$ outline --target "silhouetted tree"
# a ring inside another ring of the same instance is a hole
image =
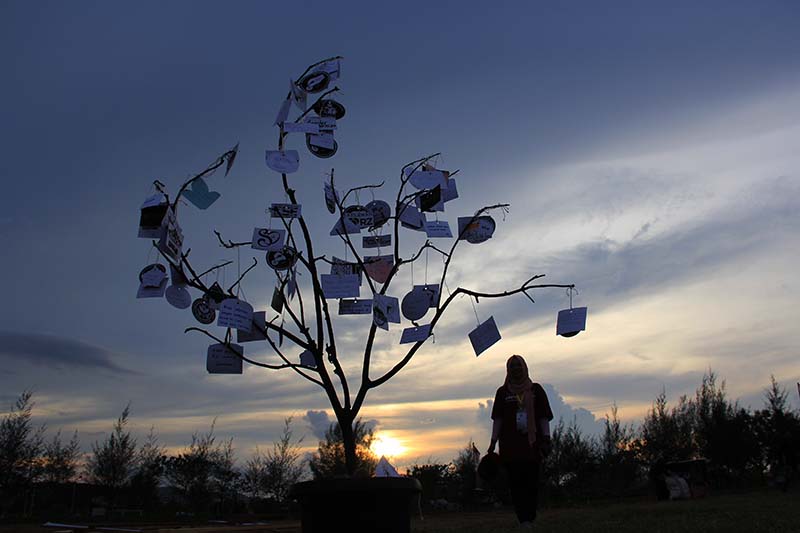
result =
[[[136,505],[144,509],[152,509],[158,505],[158,489],[164,470],[166,460],[165,449],[159,444],[153,426],[150,431],[143,445],[140,446],[137,452],[136,467],[130,482],[132,497],[136,500]]]
[[[0,515],[6,515],[16,504],[24,498],[39,473],[39,458],[43,445],[44,425],[36,430],[32,424],[32,410],[34,405],[31,391],[24,391],[11,407],[9,412],[0,422]]]
[[[102,486],[106,489],[108,505],[113,509],[120,489],[128,483],[135,471],[136,463],[136,440],[127,428],[131,405],[127,405],[115,423],[111,434],[101,443],[96,442],[92,444],[92,451],[87,462],[87,471],[90,481]]]
[[[677,406],[669,410],[666,398],[666,392],[663,390],[655,399],[651,409],[646,415],[641,428],[642,445],[641,450],[641,457],[646,462],[682,460],[691,458],[694,454],[693,435],[694,420],[693,407],[685,395],[680,398]]]
[[[599,476],[606,488],[615,494],[619,495],[632,486],[641,478],[641,470],[637,458],[639,441],[636,436],[633,426],[622,424],[619,419],[617,406],[614,404],[611,411],[611,415],[606,414],[604,421],[604,429],[598,444],[598,460]]]
[[[551,484],[551,492],[555,496],[568,498],[585,495],[586,491],[597,466],[596,444],[591,437],[584,436],[577,424],[577,420],[573,418],[569,425],[565,427],[563,419],[559,420],[552,432],[552,451],[542,464],[544,472],[543,478]]]
[[[763,447],[763,458],[765,468],[775,482],[784,489],[787,489],[797,475],[800,452],[800,416],[789,408],[788,394],[778,383],[772,375],[770,386],[765,393],[765,408],[756,413],[758,435]]]
[[[50,441],[44,444],[43,451],[42,471],[41,480],[52,483],[65,483],[71,481],[77,470],[80,453],[80,447],[77,430],[68,443],[62,443],[61,438],[61,431],[59,430]]]

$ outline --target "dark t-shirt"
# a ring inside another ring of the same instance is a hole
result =
[[[516,395],[511,393],[504,384],[497,390],[491,415],[492,420],[501,419],[501,429],[499,437],[499,455],[504,461],[521,460],[530,460],[539,461],[538,444],[540,438],[532,448],[529,443],[527,433],[518,430],[516,419],[519,403]],[[536,419],[545,418],[549,421],[553,419],[553,414],[546,393],[539,383],[533,383],[534,405]],[[537,432],[539,427],[537,423]]]

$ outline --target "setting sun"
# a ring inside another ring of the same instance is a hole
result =
[[[403,455],[407,450],[400,440],[387,435],[381,435],[376,437],[371,446],[371,450],[378,456],[395,457]]]

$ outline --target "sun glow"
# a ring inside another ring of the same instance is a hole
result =
[[[381,434],[375,438],[370,448],[377,457],[386,456],[387,458],[401,456],[406,453],[407,449],[402,443],[402,441],[389,435]]]

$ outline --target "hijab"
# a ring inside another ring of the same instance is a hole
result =
[[[528,438],[529,443],[532,447],[536,440],[536,423],[534,403],[533,384],[530,378],[527,365],[523,357],[519,355],[512,355],[507,361],[506,366],[507,372],[504,384],[509,391],[520,399],[527,416]],[[512,362],[521,363],[523,371],[517,379],[513,379],[510,367]]]

